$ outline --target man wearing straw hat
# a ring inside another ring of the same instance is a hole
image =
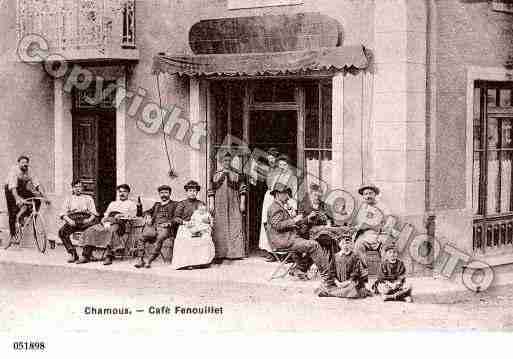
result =
[[[298,253],[306,253],[318,267],[322,282],[322,284],[318,291],[318,296],[324,296],[339,297],[339,288],[335,284],[335,276],[330,265],[328,250],[322,248],[318,242],[301,238],[296,232],[299,224],[305,220],[302,214],[292,217],[285,205],[292,195],[292,191],[290,187],[285,184],[279,182],[274,185],[272,193],[274,200],[268,210],[267,229],[268,237],[271,245],[274,249]]]
[[[372,250],[376,251],[380,250],[382,244],[388,238],[388,234],[384,232],[382,227],[389,212],[384,205],[377,201],[376,196],[380,194],[380,191],[378,187],[372,184],[364,184],[359,188],[358,192],[362,197],[363,201],[358,211],[356,218],[356,227],[357,231],[355,235],[355,251],[365,260],[367,251]]]

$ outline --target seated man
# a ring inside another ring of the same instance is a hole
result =
[[[305,253],[311,258],[318,268],[322,280],[322,284],[319,290],[319,296],[338,296],[338,290],[334,280],[334,274],[329,263],[329,256],[327,250],[323,249],[317,241],[306,240],[297,235],[296,232],[299,223],[304,219],[302,214],[292,217],[285,207],[286,204],[292,194],[291,190],[288,186],[281,183],[276,183],[271,193],[274,199],[268,210],[267,228],[269,241],[271,245],[274,249],[300,253]]]
[[[367,267],[358,254],[354,252],[352,238],[346,238],[340,242],[341,250],[335,256],[334,262],[337,279],[341,282],[340,287],[340,296],[347,298],[364,298],[371,295],[371,292],[365,286],[368,281],[368,271]]]
[[[138,254],[140,258],[139,262],[134,265],[137,268],[145,267],[150,268],[153,261],[157,258],[161,251],[164,241],[169,237],[171,242],[170,253],[172,259],[174,240],[176,233],[176,226],[173,220],[176,207],[178,202],[171,200],[170,198],[172,191],[171,187],[167,185],[161,185],[158,190],[161,201],[154,204],[152,208],[145,213],[146,217],[145,219],[146,225],[141,237],[138,242]],[[144,260],[145,250],[145,246],[147,242],[156,244],[155,245],[152,253],[146,264]]]
[[[403,262],[398,257],[398,253],[394,241],[387,241],[384,245],[383,251],[384,257],[382,260],[378,269],[378,277],[373,286],[373,288],[376,294],[381,294],[384,301],[403,301],[412,302],[411,293],[412,287],[406,283],[406,270]]]
[[[94,224],[98,215],[93,198],[90,196],[82,193],[83,189],[83,184],[78,180],[72,181],[72,195],[67,198],[64,202],[62,211],[59,218],[65,221],[64,225],[59,230],[58,235],[67,251],[71,256],[67,263],[72,263],[79,260],[76,250],[70,239],[70,235],[78,231],[83,231]]]
[[[358,193],[363,197],[363,202],[360,206],[355,221],[356,232],[355,237],[355,251],[360,254],[362,260],[366,261],[366,251],[371,250],[379,251],[383,242],[388,238],[388,234],[384,231],[382,227],[388,213],[386,207],[377,201],[376,196],[380,193],[379,188],[370,184],[360,186]]]
[[[310,231],[312,227],[332,224],[333,222],[326,205],[321,199],[322,195],[321,189],[318,184],[313,183],[309,186],[310,190],[309,193],[305,195],[299,204],[298,213],[303,214],[305,218],[297,223],[298,228],[297,234],[304,239],[310,239]],[[296,264],[295,268],[289,272],[290,275],[302,280],[308,279],[306,273],[313,262],[311,258],[305,254],[293,253],[293,259]],[[326,247],[331,254],[332,248]]]
[[[110,203],[105,212],[101,223],[88,228],[82,235],[82,245],[84,246],[82,254],[83,258],[76,262],[77,264],[88,263],[91,259],[92,253],[94,248],[106,248],[104,265],[108,265],[112,264],[115,250],[124,247],[120,237],[125,234],[125,225],[124,218],[135,218],[137,210],[136,203],[128,198],[130,191],[130,187],[126,184],[122,184],[117,187],[118,195],[119,199]]]

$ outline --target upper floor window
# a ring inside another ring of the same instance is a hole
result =
[[[247,8],[266,7],[274,6],[293,5],[300,5],[305,2],[301,0],[228,0],[228,9],[243,9]]]

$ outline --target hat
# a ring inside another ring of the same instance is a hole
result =
[[[387,251],[392,249],[396,249],[396,246],[394,241],[386,241],[383,246],[383,252],[387,252]]]
[[[128,191],[129,192],[131,191],[130,186],[127,184],[121,184],[116,187],[117,190],[124,189]]]
[[[292,196],[292,192],[291,188],[284,184],[279,182],[277,182],[270,193],[273,197],[277,192],[279,193],[283,193],[287,192],[291,198]]]
[[[185,190],[194,189],[198,191],[202,190],[201,189],[200,185],[195,181],[191,180],[185,184],[184,187]]]
[[[277,159],[277,161],[287,161],[285,162],[290,163],[290,159],[287,155],[283,154],[280,154]]]
[[[267,154],[272,156],[277,157],[279,156],[279,152],[277,148],[273,147],[272,147],[267,150]]]
[[[159,191],[157,192],[166,191],[172,192],[172,190],[170,186],[168,185],[162,185],[160,186],[159,186],[157,190]]]
[[[369,189],[370,189],[376,193],[377,194],[381,193],[380,192],[379,188],[376,186],[372,184],[364,184],[358,189],[358,193],[361,195],[363,195],[364,190]]]

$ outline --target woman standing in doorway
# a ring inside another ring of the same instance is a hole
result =
[[[216,223],[214,233],[214,240],[216,251],[216,258],[222,258],[235,259],[245,257],[245,246],[243,224],[243,213],[245,209],[245,202],[246,188],[242,176],[232,169],[232,155],[227,152],[222,159],[222,169],[216,172],[213,177],[213,189],[215,192],[215,215]]]
[[[266,232],[265,225],[267,221],[267,211],[269,207],[272,203],[274,199],[270,193],[274,185],[276,177],[279,173],[279,169],[277,165],[277,158],[279,153],[276,148],[269,148],[267,152],[268,153],[267,160],[269,167],[269,169],[266,175],[266,181],[267,190],[264,196],[262,207],[261,224],[260,229],[259,244],[259,248],[267,252],[266,260],[271,262],[276,260],[270,253],[272,249],[269,243]]]

